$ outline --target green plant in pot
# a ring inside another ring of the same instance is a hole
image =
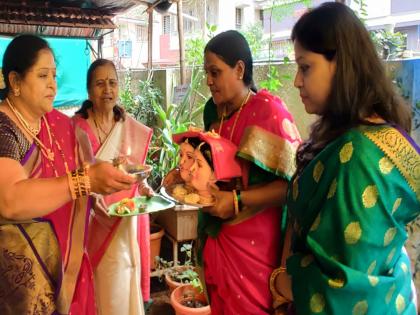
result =
[[[211,315],[211,310],[205,295],[202,291],[201,285],[200,283],[200,288],[195,287],[191,284],[185,284],[176,288],[171,294],[170,299],[172,307],[174,308],[177,315],[182,315],[192,314],[201,315]]]
[[[156,257],[156,265],[158,270],[164,270],[165,280],[171,292],[177,287],[181,286],[183,284],[191,284],[198,289],[202,288],[198,273],[196,272],[195,268],[192,263],[192,244],[186,243],[181,246],[180,252],[185,254],[185,259],[183,263],[177,262],[177,266],[174,266],[174,261],[168,261],[160,257]]]

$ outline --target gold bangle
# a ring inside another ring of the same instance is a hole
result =
[[[89,169],[89,164],[85,163],[82,167],[78,169],[78,175],[79,187],[80,195],[83,196],[89,195],[91,190],[90,181],[90,179],[88,175]]]
[[[232,192],[233,196],[234,208],[234,216],[237,216],[239,213],[239,205],[237,196],[236,191],[237,190],[233,190]]]
[[[73,184],[74,193],[75,199],[79,198],[79,190],[78,188],[79,184],[77,180],[77,170],[71,172],[71,180]]]
[[[79,198],[83,195],[82,190],[81,177],[79,173],[79,170],[77,170],[76,174],[77,184],[78,198]]]
[[[273,271],[270,276],[269,285],[270,290],[273,298],[273,307],[276,308],[282,305],[292,302],[292,301],[281,294],[276,288],[276,280],[277,276],[281,273],[285,273],[287,272],[286,268],[281,266]]]
[[[90,165],[86,163],[85,162],[83,169],[84,167],[84,177],[86,188],[86,194],[89,195],[90,195],[91,191],[91,184],[89,175],[89,171]]]
[[[68,184],[71,195],[72,200],[76,200],[77,198],[75,191],[75,186],[73,181],[72,172],[67,172],[67,176]]]
[[[91,191],[90,178],[88,175],[89,166],[90,165],[86,164],[80,168],[71,172],[67,173],[69,184],[70,190],[72,197],[74,200],[79,198],[83,196],[89,195]]]

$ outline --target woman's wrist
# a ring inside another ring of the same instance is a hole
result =
[[[287,275],[287,271],[285,267],[281,266],[280,267],[274,270],[270,276],[269,285],[273,300],[273,308],[277,308],[280,306],[288,304],[292,302],[292,298],[291,300],[283,291],[282,293],[283,289],[278,287],[278,280],[277,278],[282,275]],[[282,285],[285,286],[290,285],[290,283],[286,281],[282,281]]]
[[[239,212],[242,211],[243,206],[242,197],[242,193],[241,195],[242,191],[238,189],[236,191],[237,201],[238,199],[238,204]]]
[[[83,196],[89,195],[91,191],[91,186],[89,174],[89,169],[90,165],[86,163],[81,167],[71,172],[67,172],[67,177],[70,193],[73,200],[75,200]]]
[[[239,213],[239,204],[237,196],[237,194],[236,190],[232,190],[233,201],[234,209],[234,216],[237,216]]]

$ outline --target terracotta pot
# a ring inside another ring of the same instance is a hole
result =
[[[150,225],[150,265],[152,270],[155,269],[155,257],[160,255],[161,241],[164,234],[164,229],[160,226],[156,224],[152,223]],[[156,230],[158,232],[153,232]]]
[[[172,307],[175,309],[176,315],[191,315],[189,314],[198,315],[211,315],[211,310],[209,305],[202,307],[196,308],[192,308],[182,305],[181,301],[187,300],[191,300],[192,296],[194,296],[194,299],[202,302],[207,303],[206,297],[205,297],[204,293],[199,293],[193,286],[189,284],[185,284],[178,287],[171,293],[170,300]]]
[[[176,288],[184,284],[173,280],[169,274],[171,272],[169,272],[165,274],[165,280],[167,285],[168,285],[170,292],[171,293]],[[174,266],[176,267],[172,267],[171,269],[183,271],[190,268],[194,269],[194,268],[187,266]]]

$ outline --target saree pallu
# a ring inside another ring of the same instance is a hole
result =
[[[292,288],[297,314],[416,314],[415,290],[413,288],[410,270],[410,261],[403,246],[407,238],[405,226],[419,215],[420,209],[419,199],[420,179],[419,173],[420,159],[418,148],[409,136],[395,128],[387,125],[361,126],[346,133],[331,143],[309,163],[300,176],[294,180],[290,188],[288,198],[288,207],[294,232],[293,255],[287,260],[287,270],[292,279]]]
[[[84,246],[87,222],[87,198],[81,198],[75,201],[69,202],[45,217],[22,221],[7,221],[0,218],[0,314],[95,314],[95,309],[91,268],[84,250]],[[78,164],[77,149],[73,130],[69,119],[64,115],[54,110],[45,116],[50,126],[51,132],[59,142],[70,169],[75,169]],[[34,165],[29,178],[46,178],[55,176],[54,171],[48,162],[39,152],[33,143],[21,162],[24,167],[28,163]],[[66,171],[62,157],[57,147],[53,146],[55,155],[54,168],[59,175],[64,175]],[[43,143],[49,143],[49,136],[45,125],[42,120],[41,131],[38,136]],[[85,293],[80,296],[80,289]]]
[[[150,245],[149,216],[145,215],[123,218],[110,218],[92,213],[89,231],[88,251],[91,258],[95,276],[95,292],[99,314],[143,314],[143,299],[147,301],[150,297]],[[98,160],[110,160],[121,155],[130,155],[129,163],[144,164],[152,134],[151,129],[139,123],[127,115],[125,121],[117,122],[104,143],[100,146],[93,132],[85,119],[76,116],[72,119],[77,127],[78,140],[82,143],[87,156],[92,152]],[[104,197],[106,204],[111,204],[127,197],[133,197],[137,195],[137,185],[130,190],[120,192]]]
[[[281,223],[282,207],[272,207],[271,208],[242,211],[235,219],[223,222],[201,212],[199,225],[208,233],[203,252],[204,274],[212,311],[214,315],[231,314],[251,315],[270,314],[272,301],[268,283],[271,272],[275,269],[279,262],[278,248],[280,247]],[[280,179],[289,180],[294,172],[294,157],[300,138],[292,118],[282,101],[265,91],[259,91],[243,108],[241,113],[236,113],[225,122],[221,130],[221,135],[229,140],[236,119],[236,115],[240,114],[232,134],[232,141],[240,147],[237,155],[241,158],[244,187],[261,184]],[[210,126],[206,118],[211,116],[207,107],[205,117],[205,125]],[[214,117],[215,105],[210,103],[211,109]]]

